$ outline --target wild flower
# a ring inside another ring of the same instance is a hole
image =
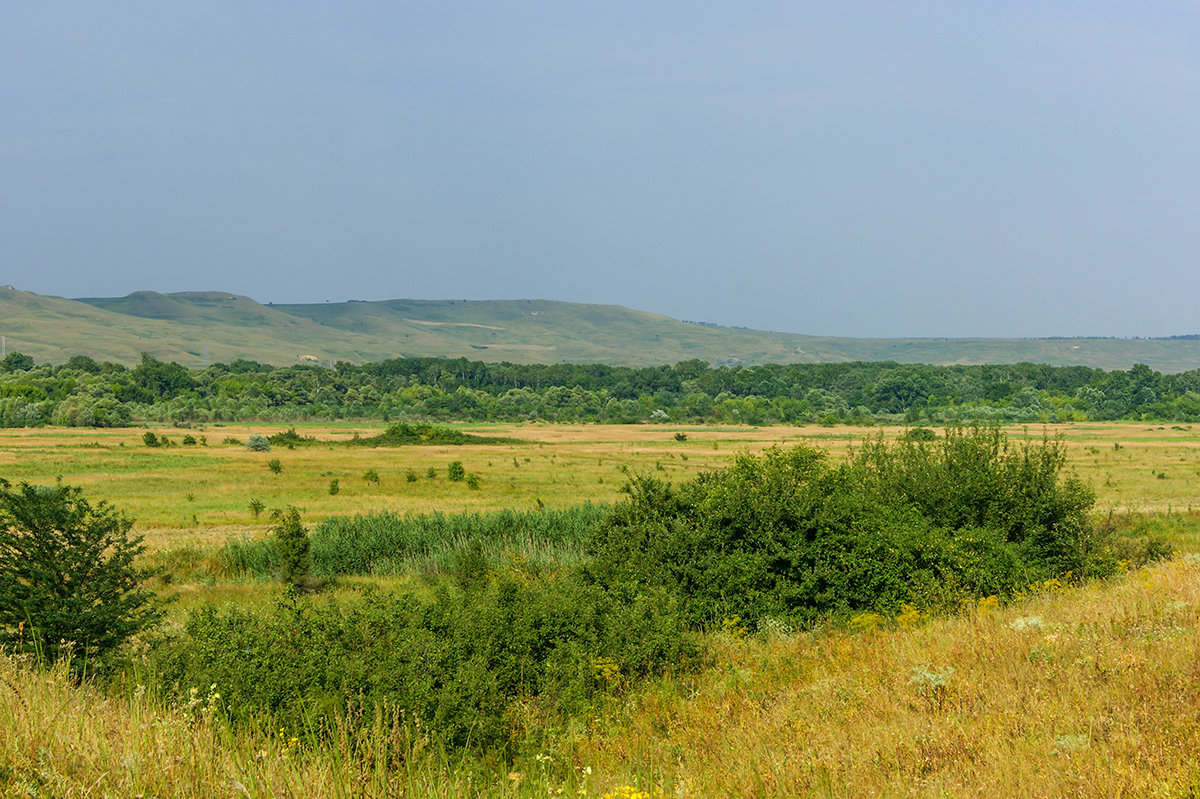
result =
[[[665,799],[665,794],[660,787],[652,785],[645,789],[640,789],[635,786],[625,785],[616,787],[612,790],[601,795],[600,799]]]
[[[602,683],[606,688],[610,688],[616,684],[620,679],[620,668],[614,659],[606,657],[592,657],[591,662],[592,670],[597,681]]]
[[[722,631],[728,635],[735,639],[741,639],[745,637],[748,632],[739,615],[722,618]]]
[[[910,630],[918,626],[927,615],[919,611],[911,604],[905,603],[901,605],[901,613],[896,616],[896,621],[903,629]]]
[[[848,621],[851,627],[861,632],[867,632],[877,630],[882,624],[884,620],[883,616],[877,613],[871,612],[864,612],[853,617]]]

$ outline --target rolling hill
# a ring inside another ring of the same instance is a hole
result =
[[[75,353],[128,364],[137,362],[142,352],[190,366],[242,358],[283,365],[303,362],[372,361],[395,357],[438,356],[531,363],[593,362],[642,367],[699,358],[715,365],[801,362],[890,361],[909,363],[962,364],[1029,362],[1125,369],[1138,362],[1167,373],[1200,368],[1200,341],[1195,337],[1163,339],[1061,338],[1049,339],[865,339],[822,337],[695,324],[624,307],[537,300],[458,301],[413,300],[277,305],[223,292],[160,293],[140,290],[124,297],[70,299],[40,295],[6,286],[0,289],[0,331],[8,351],[21,350],[41,362],[62,362]]]

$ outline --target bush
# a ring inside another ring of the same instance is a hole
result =
[[[364,481],[378,486],[381,481],[378,471],[372,468],[365,471],[363,475]]]
[[[460,482],[464,480],[466,475],[462,461],[454,461],[449,464],[447,471],[447,477],[450,482]]]
[[[337,495],[340,491],[340,483],[339,479],[335,478],[330,481],[328,491],[331,496]]]
[[[415,425],[404,423],[392,424],[381,434],[368,438],[356,437],[347,443],[358,446],[389,447],[415,445],[459,445],[476,443],[481,444],[492,444],[513,443],[513,438],[488,437],[469,434],[450,428],[421,424]]]
[[[931,429],[923,427],[914,427],[907,431],[906,436],[908,439],[914,441],[927,442],[936,440],[937,436],[936,432]]]
[[[273,530],[274,545],[279,557],[280,580],[293,585],[301,585],[309,574],[310,560],[310,543],[307,532],[301,523],[299,511],[291,506],[286,512],[278,512],[276,517],[277,523]]]
[[[255,434],[250,436],[245,444],[245,448],[250,451],[261,452],[269,452],[271,448],[270,442],[265,436]]]
[[[146,431],[143,435],[143,443],[148,447],[156,448],[161,446],[159,438],[153,431]]]
[[[771,449],[761,457],[742,455],[725,471],[704,475],[677,489],[653,477],[636,477],[626,488],[631,498],[615,507],[589,543],[588,575],[602,585],[659,585],[677,595],[691,622],[710,626],[734,614],[751,623],[770,615],[810,622],[834,614],[869,611],[894,615],[902,604],[952,606],[960,597],[1013,594],[1031,582],[1064,575],[1097,576],[1113,572],[1116,561],[1107,535],[1095,529],[1088,516],[1093,494],[1074,477],[1060,473],[1065,463],[1062,443],[1048,440],[1012,447],[996,428],[953,429],[935,446],[904,440],[891,444],[878,437],[836,468],[812,448]]]
[[[16,489],[0,478],[0,645],[20,651],[31,651],[49,661],[64,653],[62,643],[73,644],[72,665],[76,668],[93,668],[129,637],[155,623],[163,616],[153,602],[153,595],[140,585],[153,572],[134,566],[135,559],[144,552],[141,536],[129,537],[132,521],[103,502],[91,506],[77,486],[20,484]]]
[[[476,562],[469,590],[439,589],[429,603],[408,595],[371,592],[359,599],[309,602],[287,597],[265,613],[209,605],[191,615],[180,638],[156,653],[155,669],[163,686],[220,685],[233,722],[253,724],[265,716],[288,728],[320,729],[338,717],[348,724],[371,723],[374,708],[395,708],[418,722],[438,745],[510,753],[522,720],[534,715],[552,719],[584,711],[595,697],[650,674],[686,669],[697,659],[696,641],[683,630],[673,599],[649,589],[630,595],[608,592],[561,577],[547,580],[507,572],[481,573]]]
[[[266,466],[272,473],[277,475],[281,473],[282,469],[282,465],[280,459],[274,458],[267,462]]]
[[[318,443],[316,438],[298,435],[294,428],[289,428],[287,431],[271,435],[267,440],[270,445],[281,446],[292,448],[298,445],[303,446],[312,445]]]

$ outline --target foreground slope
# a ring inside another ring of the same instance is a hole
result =
[[[237,733],[224,726],[219,703],[226,686],[200,687],[187,707],[162,705],[133,684],[114,696],[74,684],[61,668],[47,677],[0,653],[0,790],[6,795],[40,795],[39,787],[61,797],[154,795],[188,797],[228,793],[257,796],[629,796],[635,783],[650,796],[1196,796],[1200,786],[1194,751],[1200,743],[1200,561],[1181,559],[1130,574],[1119,581],[1072,590],[1049,586],[1008,609],[982,604],[957,617],[912,625],[886,621],[878,631],[772,635],[764,638],[717,634],[714,664],[695,678],[659,681],[626,694],[583,727],[550,734],[536,762],[471,769],[429,751],[420,733],[385,715],[364,739],[338,736],[320,742],[302,731]]]
[[[6,337],[8,350],[20,350],[42,361],[60,362],[77,352],[101,359],[134,364],[142,352],[190,366],[242,358],[281,365],[303,362],[372,361],[396,357],[458,357],[490,362],[545,363],[572,362],[646,366],[698,359],[717,365],[806,362],[893,361],[904,363],[965,364],[1032,362],[1123,369],[1142,362],[1163,373],[1200,368],[1200,339],[861,339],[811,336],[691,323],[621,307],[536,300],[469,301],[421,300],[275,305],[224,292],[161,293],[142,291],[119,298],[63,299],[2,287],[0,291],[0,334]]]

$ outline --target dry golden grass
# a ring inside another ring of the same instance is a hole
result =
[[[591,728],[562,736],[538,762],[561,764],[540,777],[529,768],[518,775],[502,766],[483,772],[450,764],[442,756],[421,750],[421,739],[385,723],[364,740],[337,739],[322,749],[291,740],[290,733],[233,734],[206,709],[217,703],[200,690],[192,707],[162,707],[135,689],[114,697],[70,682],[60,668],[41,674],[8,657],[0,657],[0,784],[5,796],[547,796],[560,789],[571,795],[598,796],[625,784],[662,789],[662,796],[1030,796],[1186,797],[1200,791],[1200,562],[1189,557],[1136,572],[1114,582],[1070,589],[1052,588],[1004,609],[984,603],[956,617],[859,633],[831,632],[713,639],[717,662],[697,677],[652,683],[614,701],[609,713],[591,720]],[[408,756],[392,769],[383,765],[388,754]]]
[[[579,743],[576,756],[601,772],[661,773],[687,796],[1197,796],[1200,788],[1200,616],[1200,562],[1190,558],[1139,571],[1119,581],[1077,589],[1051,590],[1004,609],[975,608],[964,615],[918,626],[863,633],[805,634],[766,641],[725,639],[718,644],[718,663],[694,681],[645,689],[604,737]]]

